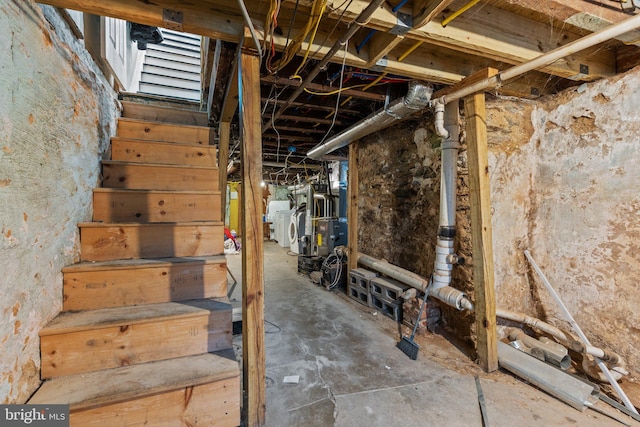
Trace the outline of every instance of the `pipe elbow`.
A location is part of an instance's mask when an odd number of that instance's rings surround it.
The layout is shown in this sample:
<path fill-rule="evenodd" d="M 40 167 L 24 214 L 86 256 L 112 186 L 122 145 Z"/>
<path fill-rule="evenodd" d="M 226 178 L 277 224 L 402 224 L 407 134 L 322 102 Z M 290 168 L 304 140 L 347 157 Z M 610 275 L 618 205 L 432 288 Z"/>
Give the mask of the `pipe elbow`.
<path fill-rule="evenodd" d="M 434 104 L 435 116 L 435 126 L 436 134 L 440 137 L 447 139 L 450 137 L 450 133 L 444 126 L 444 117 L 445 105 L 439 101 Z"/>

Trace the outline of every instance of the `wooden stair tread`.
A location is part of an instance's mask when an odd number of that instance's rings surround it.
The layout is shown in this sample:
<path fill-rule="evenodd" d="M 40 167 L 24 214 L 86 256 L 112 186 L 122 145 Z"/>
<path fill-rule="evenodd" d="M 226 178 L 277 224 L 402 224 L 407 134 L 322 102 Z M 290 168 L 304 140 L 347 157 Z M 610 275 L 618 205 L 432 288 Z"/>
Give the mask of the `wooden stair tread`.
<path fill-rule="evenodd" d="M 56 378 L 46 381 L 27 403 L 32 404 L 69 404 L 71 412 L 120 402 L 139 397 L 201 384 L 209 383 L 239 376 L 239 368 L 232 349 L 212 353 L 208 353 L 109 369 L 89 373 L 77 374 Z"/>
<path fill-rule="evenodd" d="M 40 331 L 40 337 L 90 329 L 115 326 L 122 324 L 131 325 L 152 322 L 157 319 L 171 317 L 173 318 L 199 316 L 205 312 L 222 311 L 228 310 L 230 313 L 232 308 L 228 298 L 214 298 L 179 302 L 171 302 L 118 307 L 74 312 L 62 312 Z"/>
<path fill-rule="evenodd" d="M 121 161 L 111 160 L 103 160 L 100 162 L 104 165 L 116 165 L 136 167 L 157 167 L 170 168 L 193 169 L 199 169 L 216 171 L 219 169 L 216 167 L 205 166 L 185 165 L 180 165 L 157 163 L 141 163 Z"/>
<path fill-rule="evenodd" d="M 195 265 L 216 264 L 226 264 L 226 258 L 222 255 L 216 255 L 212 256 L 192 257 L 179 257 L 148 259 L 136 259 L 92 262 L 83 262 L 64 267 L 62 270 L 63 273 L 73 273 L 89 271 L 116 270 L 126 270 L 153 267 L 169 267 L 173 265 L 186 265 L 191 264 Z"/>
<path fill-rule="evenodd" d="M 129 123 L 155 125 L 175 127 L 177 128 L 192 129 L 196 130 L 199 129 L 205 129 L 207 130 L 212 129 L 206 126 L 189 125 L 169 123 L 158 121 L 153 121 L 136 119 L 121 117 L 118 120 L 125 123 Z"/>
<path fill-rule="evenodd" d="M 159 190 L 137 189 L 108 188 L 99 187 L 93 189 L 93 193 L 119 193 L 142 194 L 169 194 L 192 195 L 209 195 L 216 196 L 222 193 L 218 190 Z"/>
<path fill-rule="evenodd" d="M 178 226 L 218 226 L 223 225 L 222 221 L 186 221 L 182 222 L 164 222 L 144 223 L 126 222 L 128 223 L 120 222 L 116 223 L 96 222 L 82 222 L 78 223 L 78 227 L 82 228 L 85 227 L 102 228 L 125 227 L 155 227 Z"/>

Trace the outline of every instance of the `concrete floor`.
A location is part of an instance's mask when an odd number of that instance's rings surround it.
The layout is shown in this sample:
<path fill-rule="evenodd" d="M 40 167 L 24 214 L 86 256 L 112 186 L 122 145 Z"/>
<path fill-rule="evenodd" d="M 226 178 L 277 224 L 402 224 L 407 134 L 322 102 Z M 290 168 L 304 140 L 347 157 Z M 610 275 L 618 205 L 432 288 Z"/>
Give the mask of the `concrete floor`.
<path fill-rule="evenodd" d="M 479 374 L 485 398 L 490 426 L 620 426 L 623 425 L 590 409 L 580 412 L 506 373 L 485 374 L 462 352 L 440 335 L 429 334 L 416 338 L 421 347 L 418 360 L 412 361 L 395 347 L 399 335 L 397 323 L 339 293 L 328 291 L 311 283 L 308 277 L 297 274 L 297 258 L 274 242 L 265 242 L 265 330 L 267 386 L 267 427 L 299 426 L 310 427 L 338 426 L 353 427 L 482 426 L 474 377 Z M 231 297 L 239 308 L 241 297 L 241 255 L 227 255 L 229 269 L 240 282 Z M 632 423 L 630 419 L 600 402 L 596 406 Z M 282 383 L 286 376 L 299 376 L 299 384 Z M 234 346 L 239 353 L 242 340 L 240 335 L 234 337 Z"/>

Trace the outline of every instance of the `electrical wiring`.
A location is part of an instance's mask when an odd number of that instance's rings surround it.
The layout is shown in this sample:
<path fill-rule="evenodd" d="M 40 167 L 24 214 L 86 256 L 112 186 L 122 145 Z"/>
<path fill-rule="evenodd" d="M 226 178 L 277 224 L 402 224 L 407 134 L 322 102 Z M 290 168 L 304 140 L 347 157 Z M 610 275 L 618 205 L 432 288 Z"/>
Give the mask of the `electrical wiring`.
<path fill-rule="evenodd" d="M 325 46 L 327 42 L 342 21 L 344 15 L 351 5 L 354 0 L 345 0 L 341 5 L 331 10 L 339 10 L 348 2 L 347 6 L 344 9 L 340 15 L 337 21 L 332 29 L 324 39 L 322 43 L 321 43 L 318 48 L 314 53 L 314 57 L 318 54 L 323 46 Z"/>
<path fill-rule="evenodd" d="M 344 260 L 344 251 L 342 245 L 334 249 L 327 257 L 323 262 L 322 266 L 324 270 L 334 269 L 334 267 L 336 271 L 335 276 L 332 282 L 325 287 L 329 290 L 333 289 L 339 284 L 341 279 Z"/>
<path fill-rule="evenodd" d="M 329 96 L 338 94 L 347 90 L 359 88 L 366 86 L 368 85 L 364 84 L 357 84 L 359 85 L 355 85 L 338 89 L 328 92 L 318 92 L 310 90 L 306 88 L 303 90 L 307 93 L 318 96 Z"/>
<path fill-rule="evenodd" d="M 335 109 L 333 115 L 332 123 L 322 139 L 321 138 L 320 144 L 322 144 L 328 136 L 332 130 L 335 124 L 338 113 L 340 101 L 340 96 L 341 92 L 339 92 L 336 101 Z M 342 65 L 340 73 L 340 86 L 339 88 L 341 91 L 344 80 L 344 72 L 346 63 L 346 59 L 348 50 L 348 40 L 345 44 L 345 48 L 344 53 Z"/>
<path fill-rule="evenodd" d="M 323 0 L 321 9 L 319 15 L 312 33 L 307 46 L 303 59 L 291 78 L 300 79 L 302 82 L 302 77 L 297 74 L 303 69 L 303 67 L 306 65 L 310 51 L 316 36 L 319 25 L 327 3 L 326 0 Z"/>
<path fill-rule="evenodd" d="M 301 48 L 302 44 L 312 30 L 316 25 L 316 21 L 320 19 L 326 5 L 327 0 L 314 0 L 309 18 L 303 30 L 293 38 L 291 42 L 283 53 L 282 57 L 276 61 L 272 63 L 270 69 L 268 70 L 272 75 L 283 69 L 296 55 Z"/>

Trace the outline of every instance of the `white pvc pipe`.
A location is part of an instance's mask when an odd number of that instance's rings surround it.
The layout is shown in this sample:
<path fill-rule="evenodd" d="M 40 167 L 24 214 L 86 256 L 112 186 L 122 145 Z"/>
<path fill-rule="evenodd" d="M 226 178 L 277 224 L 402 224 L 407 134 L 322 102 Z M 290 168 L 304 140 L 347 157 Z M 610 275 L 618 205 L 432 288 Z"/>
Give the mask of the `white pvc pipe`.
<path fill-rule="evenodd" d="M 525 73 L 541 68 L 575 53 L 619 36 L 640 27 L 640 15 L 636 15 L 622 21 L 562 46 L 539 56 L 525 63 L 515 66 L 477 83 L 468 86 L 441 97 L 437 101 L 445 105 L 450 102 L 461 99 L 469 95 L 488 89 L 496 87 L 505 81 L 519 76 Z"/>
<path fill-rule="evenodd" d="M 449 134 L 448 130 L 444 126 L 444 104 L 439 102 L 434 103 L 435 121 L 435 129 L 437 135 L 443 138 L 449 138 Z"/>
<path fill-rule="evenodd" d="M 545 286 L 561 309 L 580 338 L 586 346 L 591 346 L 590 342 L 556 292 L 542 271 L 532 257 L 529 251 L 525 249 L 524 253 L 527 258 Z M 603 361 L 595 356 L 596 363 L 627 408 L 636 414 L 638 413 L 634 406 L 619 385 Z"/>

